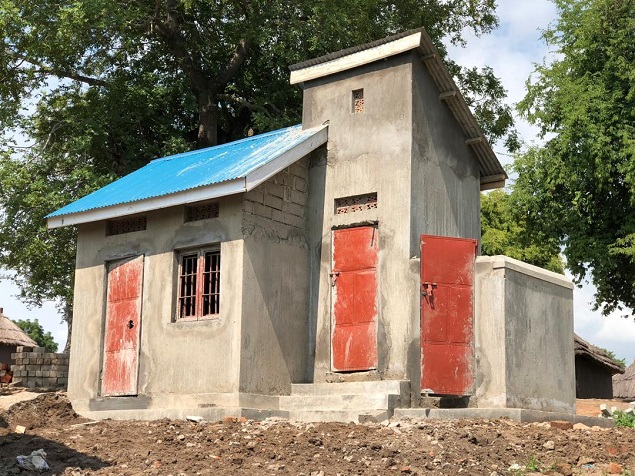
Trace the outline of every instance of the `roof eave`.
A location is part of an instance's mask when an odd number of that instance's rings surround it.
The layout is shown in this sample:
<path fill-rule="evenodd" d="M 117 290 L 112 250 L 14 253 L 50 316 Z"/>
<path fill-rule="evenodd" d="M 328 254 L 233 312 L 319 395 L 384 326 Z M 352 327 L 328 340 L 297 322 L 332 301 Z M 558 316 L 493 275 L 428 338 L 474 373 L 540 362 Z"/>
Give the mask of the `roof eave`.
<path fill-rule="evenodd" d="M 47 218 L 47 225 L 49 229 L 100 221 L 147 212 L 164 208 L 218 198 L 248 191 L 308 154 L 328 141 L 328 126 L 323 126 L 317 132 L 300 143 L 242 177 L 227 181 L 139 201 L 123 203 L 107 207 L 98 208 L 75 213 L 54 216 Z"/>

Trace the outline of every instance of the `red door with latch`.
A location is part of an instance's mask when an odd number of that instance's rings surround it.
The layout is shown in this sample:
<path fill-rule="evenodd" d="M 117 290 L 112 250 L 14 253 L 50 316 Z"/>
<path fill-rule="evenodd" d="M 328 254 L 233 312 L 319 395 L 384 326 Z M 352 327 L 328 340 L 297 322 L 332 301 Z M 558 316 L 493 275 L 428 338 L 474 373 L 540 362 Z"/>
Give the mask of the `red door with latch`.
<path fill-rule="evenodd" d="M 101 392 L 102 396 L 113 396 L 136 395 L 137 391 L 139 340 L 141 324 L 141 306 L 144 256 L 138 256 L 114 262 L 109 265 L 106 311 L 105 337 Z"/>
<path fill-rule="evenodd" d="M 477 248 L 477 240 L 469 239 L 421 235 L 421 314 L 422 372 L 421 385 L 422 393 L 463 396 L 471 394 L 473 382 L 473 299 L 474 265 Z"/>
<path fill-rule="evenodd" d="M 333 233 L 333 263 L 331 277 L 333 296 L 332 361 L 332 368 L 336 371 L 362 371 L 377 368 L 377 247 L 378 230 L 374 225 L 336 230 Z"/>

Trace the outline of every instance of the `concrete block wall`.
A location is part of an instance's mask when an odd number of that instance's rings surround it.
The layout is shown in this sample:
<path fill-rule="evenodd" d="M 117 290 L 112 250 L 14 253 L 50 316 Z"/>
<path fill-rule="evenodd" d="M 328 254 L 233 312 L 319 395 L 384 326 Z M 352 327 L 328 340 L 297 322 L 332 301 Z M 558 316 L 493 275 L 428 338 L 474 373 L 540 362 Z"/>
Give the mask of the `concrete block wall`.
<path fill-rule="evenodd" d="M 68 354 L 47 352 L 45 347 L 30 347 L 18 346 L 15 353 L 12 354 L 12 358 L 16 363 L 10 367 L 13 372 L 13 382 L 29 388 L 40 388 L 55 389 L 66 388 L 68 381 L 69 359 Z"/>
<path fill-rule="evenodd" d="M 288 238 L 290 234 L 296 236 L 298 231 L 304 231 L 306 227 L 306 206 L 308 198 L 308 164 L 309 158 L 305 157 L 285 169 L 245 194 L 243 232 L 246 236 L 264 234 L 275 241 Z"/>

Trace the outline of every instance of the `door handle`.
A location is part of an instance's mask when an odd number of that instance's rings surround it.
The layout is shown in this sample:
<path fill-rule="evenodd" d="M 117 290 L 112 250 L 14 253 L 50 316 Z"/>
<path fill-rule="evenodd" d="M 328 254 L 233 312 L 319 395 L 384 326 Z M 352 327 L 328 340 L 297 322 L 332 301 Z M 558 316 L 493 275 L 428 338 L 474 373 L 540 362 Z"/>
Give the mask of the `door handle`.
<path fill-rule="evenodd" d="M 128 329 L 132 329 L 134 327 L 134 323 L 133 320 L 129 320 L 128 324 L 127 325 Z"/>

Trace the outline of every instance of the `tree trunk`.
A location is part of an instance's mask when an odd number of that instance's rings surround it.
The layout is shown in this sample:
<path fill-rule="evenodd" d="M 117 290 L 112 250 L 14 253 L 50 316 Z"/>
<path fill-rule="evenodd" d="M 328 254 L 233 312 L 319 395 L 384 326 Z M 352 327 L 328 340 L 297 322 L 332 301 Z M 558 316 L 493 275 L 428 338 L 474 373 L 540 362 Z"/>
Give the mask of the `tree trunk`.
<path fill-rule="evenodd" d="M 212 146 L 217 145 L 218 141 L 217 128 L 218 130 L 218 117 L 219 113 L 216 95 L 208 91 L 199 93 L 198 107 L 199 109 L 199 124 L 197 142 L 197 148 L 199 149 Z"/>
<path fill-rule="evenodd" d="M 72 306 L 67 303 L 64 305 L 63 319 L 67 324 L 67 339 L 66 344 L 64 348 L 63 353 L 70 354 L 71 341 L 72 331 L 72 325 L 73 315 Z"/>

